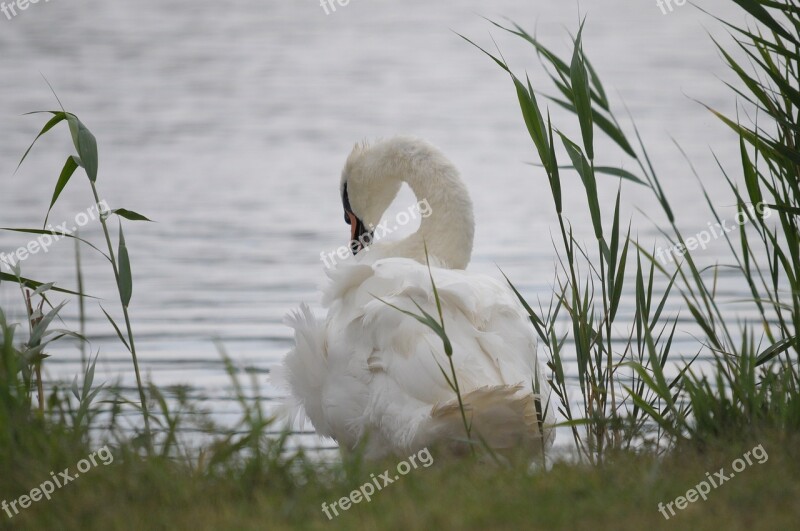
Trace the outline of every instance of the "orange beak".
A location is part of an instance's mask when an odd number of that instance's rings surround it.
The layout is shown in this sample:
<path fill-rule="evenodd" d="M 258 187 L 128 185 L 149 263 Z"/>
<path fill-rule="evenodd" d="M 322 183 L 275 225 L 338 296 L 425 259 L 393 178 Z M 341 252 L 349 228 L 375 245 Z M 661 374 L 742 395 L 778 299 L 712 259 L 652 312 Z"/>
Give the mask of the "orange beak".
<path fill-rule="evenodd" d="M 359 222 L 357 217 L 351 212 L 346 212 L 349 219 L 349 223 L 351 228 L 351 235 L 350 242 L 356 241 Z"/>
<path fill-rule="evenodd" d="M 345 211 L 346 217 L 351 229 L 350 247 L 354 256 L 372 242 L 373 238 L 373 232 L 367 229 L 362 221 L 351 211 Z"/>

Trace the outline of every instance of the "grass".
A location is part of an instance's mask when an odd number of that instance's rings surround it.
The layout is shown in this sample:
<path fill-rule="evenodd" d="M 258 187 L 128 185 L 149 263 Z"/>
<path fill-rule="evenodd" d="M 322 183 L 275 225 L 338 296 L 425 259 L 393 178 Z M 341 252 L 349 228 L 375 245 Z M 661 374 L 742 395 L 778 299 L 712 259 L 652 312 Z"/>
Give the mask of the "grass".
<path fill-rule="evenodd" d="M 796 501 L 800 486 L 795 479 L 800 470 L 797 440 L 780 438 L 761 440 L 770 457 L 763 465 L 755 464 L 710 493 L 706 502 L 698 501 L 668 521 L 658 512 L 658 503 L 671 501 L 720 468 L 725 467 L 753 446 L 742 443 L 697 453 L 694 448 L 678 450 L 665 459 L 627 453 L 611 456 L 603 467 L 558 463 L 546 474 L 529 474 L 524 467 L 464 466 L 463 462 L 438 464 L 413 472 L 376 495 L 370 503 L 356 505 L 330 522 L 321 510 L 321 504 L 340 498 L 375 473 L 397 465 L 393 462 L 370 464 L 361 478 L 321 485 L 317 482 L 298 488 L 270 488 L 260 483 L 245 483 L 235 478 L 211 478 L 165 460 L 122 462 L 92 470 L 84 481 L 57 492 L 52 501 L 39 504 L 13 520 L 16 529 L 320 529 L 561 529 L 793 529 L 800 514 Z M 27 484 L 48 474 L 41 466 L 23 471 L 20 480 Z"/>
<path fill-rule="evenodd" d="M 238 425 L 221 429 L 201 414 L 199 422 L 212 441 L 192 450 L 179 432 L 201 408 L 178 389 L 160 389 L 142 382 L 128 310 L 133 294 L 131 264 L 121 221 L 150 221 L 134 211 L 120 209 L 102 214 L 103 241 L 97 246 L 73 234 L 68 237 L 108 259 L 117 285 L 124 327 L 102 310 L 132 359 L 139 396 L 138 404 L 123 398 L 118 388 L 94 385 L 94 359 L 85 352 L 84 372 L 70 385 L 54 384 L 46 397 L 40 371 L 50 344 L 69 338 L 83 341 L 83 333 L 53 329 L 64 303 L 54 303 L 55 296 L 78 297 L 81 317 L 92 300 L 79 265 L 76 292 L 25 278 L 19 268 L 0 274 L 0 281 L 17 285 L 28 317 L 24 334 L 0 312 L 0 499 L 13 501 L 59 470 L 70 468 L 105 443 L 113 449 L 114 462 L 91 472 L 10 520 L 0 511 L 0 526 L 18 529 L 129 529 L 133 528 L 262 529 L 405 529 L 606 528 L 791 529 L 798 519 L 800 428 L 800 285 L 800 82 L 800 12 L 794 4 L 764 0 L 735 0 L 759 23 L 751 27 L 730 26 L 732 43 L 716 45 L 741 86 L 731 86 L 739 104 L 735 118 L 708 109 L 739 135 L 740 179 L 721 167 L 716 185 L 726 190 L 747 224 L 734 234 L 725 234 L 730 263 L 705 266 L 699 251 L 688 250 L 673 265 L 660 264 L 649 244 L 632 239 L 630 223 L 620 218 L 621 203 L 627 186 L 647 186 L 668 223 L 658 229 L 673 244 L 690 248 L 634 122 L 619 120 L 599 76 L 589 60 L 582 25 L 574 35 L 572 53 L 562 58 L 519 25 L 492 25 L 533 46 L 547 74 L 548 85 L 515 74 L 502 55 L 479 48 L 509 76 L 553 202 L 558 272 L 549 301 L 530 304 L 509 280 L 540 339 L 550 372 L 551 402 L 570 431 L 575 454 L 566 459 L 551 454 L 545 471 L 532 455 L 520 455 L 508 466 L 485 458 L 463 404 L 456 374 L 441 367 L 459 404 L 472 455 L 449 461 L 433 447 L 434 466 L 416 471 L 330 522 L 320 505 L 337 500 L 397 462 L 366 463 L 357 454 L 330 464 L 289 446 L 289 434 L 281 431 L 257 398 L 257 381 L 250 391 L 220 345 L 241 417 Z M 66 121 L 77 153 L 68 157 L 49 202 L 48 213 L 78 168 L 83 168 L 97 203 L 98 152 L 95 137 L 76 114 L 54 110 L 36 139 Z M 753 465 L 667 521 L 657 505 L 670 502 L 758 444 L 770 455 L 766 463 Z M 720 268 L 732 270 L 750 295 L 745 302 L 759 317 L 743 322 L 716 293 Z M 563 211 L 564 177 L 574 171 L 586 200 L 584 212 Z M 683 314 L 703 333 L 691 351 L 677 352 L 673 340 Z M 436 332 L 448 357 L 452 352 L 434 283 L 438 314 L 408 314 Z M 570 138 L 559 128 L 545 102 L 577 120 L 581 137 Z M 593 236 L 587 244 L 574 235 L 569 216 L 589 215 Z M 618 190 L 612 209 L 600 203 L 597 189 L 613 181 Z M 612 155 L 595 152 L 595 138 L 603 135 L 620 149 Z M 703 185 L 698 185 L 711 221 L 722 218 Z M 142 427 L 122 428 L 123 412 L 141 414 Z M 681 360 L 702 354 L 713 360 L 703 371 Z M 577 361 L 578 389 L 567 380 L 567 363 Z M 622 156 L 634 171 L 604 164 Z M 624 305 L 635 309 L 633 318 L 620 318 L 618 310 Z M 738 64 L 729 49 L 747 56 L 747 65 Z M 111 237 L 111 215 L 119 221 L 118 237 Z M 682 313 L 668 311 L 670 301 L 681 303 Z M 37 235 L 53 233 L 37 229 L 12 229 Z"/>

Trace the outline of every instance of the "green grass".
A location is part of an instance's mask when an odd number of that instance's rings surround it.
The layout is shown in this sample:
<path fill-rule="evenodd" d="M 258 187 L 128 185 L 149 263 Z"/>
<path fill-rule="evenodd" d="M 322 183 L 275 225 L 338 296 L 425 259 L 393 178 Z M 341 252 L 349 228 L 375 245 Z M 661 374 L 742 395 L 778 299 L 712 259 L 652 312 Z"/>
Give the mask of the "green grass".
<path fill-rule="evenodd" d="M 165 460 L 119 460 L 107 467 L 98 468 L 56 494 L 50 502 L 38 504 L 13 520 L 16 529 L 333 529 L 452 529 L 456 530 L 515 529 L 698 529 L 793 529 L 800 516 L 800 484 L 796 481 L 800 468 L 800 444 L 782 437 L 760 439 L 770 458 L 762 465 L 755 464 L 708 494 L 708 501 L 697 501 L 668 521 L 658 512 L 658 503 L 671 501 L 720 468 L 725 467 L 755 444 L 740 443 L 699 453 L 694 448 L 678 449 L 664 460 L 629 452 L 611 455 L 603 467 L 558 463 L 547 473 L 527 473 L 525 466 L 499 468 L 466 460 L 436 463 L 429 469 L 420 468 L 376 494 L 370 504 L 359 503 L 329 522 L 320 505 L 340 498 L 374 474 L 395 466 L 396 462 L 368 464 L 347 481 L 317 482 L 302 487 L 284 488 L 233 478 L 211 478 Z M 14 473 L 23 485 L 48 476 L 45 466 L 34 466 Z M 9 496 L 5 480 L 0 495 Z"/>

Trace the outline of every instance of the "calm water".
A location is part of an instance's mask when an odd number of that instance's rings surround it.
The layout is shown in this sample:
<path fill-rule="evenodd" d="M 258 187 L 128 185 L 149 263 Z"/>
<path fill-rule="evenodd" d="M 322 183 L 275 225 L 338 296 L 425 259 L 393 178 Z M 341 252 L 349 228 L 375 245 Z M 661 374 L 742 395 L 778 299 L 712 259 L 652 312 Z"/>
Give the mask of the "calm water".
<path fill-rule="evenodd" d="M 441 147 L 462 171 L 475 200 L 478 225 L 472 269 L 498 275 L 496 263 L 532 297 L 548 298 L 554 263 L 550 232 L 556 230 L 544 173 L 523 163 L 535 159 L 508 78 L 486 58 L 455 35 L 453 29 L 491 47 L 490 26 L 476 14 L 511 18 L 532 30 L 562 53 L 570 49 L 565 28 L 575 29 L 579 15 L 574 3 L 512 0 L 451 2 L 354 0 L 327 16 L 315 0 L 218 2 L 191 0 L 112 2 L 96 0 L 55 0 L 34 5 L 10 21 L 0 15 L 0 226 L 33 227 L 41 225 L 57 174 L 71 148 L 65 128 L 40 144 L 18 174 L 12 176 L 16 163 L 42 123 L 42 117 L 21 117 L 24 112 L 57 106 L 40 74 L 46 75 L 67 107 L 80 115 L 99 139 L 101 166 L 98 187 L 108 204 L 140 211 L 159 223 L 125 225 L 133 262 L 135 291 L 131 310 L 144 373 L 159 385 L 190 384 L 220 419 L 228 419 L 238 408 L 226 399 L 229 389 L 213 340 L 220 340 L 240 366 L 254 369 L 265 397 L 276 397 L 265 375 L 290 346 L 290 335 L 281 318 L 301 302 L 317 302 L 317 287 L 324 277 L 319 252 L 333 250 L 348 239 L 337 190 L 340 168 L 354 141 L 402 133 L 420 135 Z M 703 27 L 716 27 L 711 19 L 687 5 L 665 16 L 650 0 L 585 0 L 580 4 L 588 16 L 585 46 L 614 101 L 625 101 L 636 118 L 688 234 L 704 229 L 709 219 L 693 178 L 671 143 L 670 135 L 683 145 L 708 183 L 720 178 L 708 147 L 735 168 L 736 146 L 721 125 L 687 95 L 730 112 L 734 100 L 717 79 L 727 75 Z M 88 329 L 93 349 L 101 351 L 98 380 L 133 382 L 129 359 L 96 304 L 90 304 Z M 23 263 L 26 275 L 74 287 L 73 246 L 63 243 Z M 658 212 L 649 192 L 625 185 L 625 207 L 642 242 L 655 241 L 656 232 L 638 211 Z M 510 63 L 549 91 L 531 48 L 492 30 Z M 75 179 L 64 193 L 50 220 L 72 224 L 76 214 L 92 206 L 86 179 Z M 89 293 L 108 299 L 104 306 L 116 316 L 110 269 L 87 250 L 83 255 Z M 53 378 L 71 378 L 79 369 L 79 349 L 65 345 L 46 365 Z M 574 178 L 565 205 L 580 233 L 586 235 L 582 191 Z M 25 236 L 0 233 L 0 253 L 28 243 Z M 18 291 L 0 287 L 0 305 L 21 310 Z M 701 3 L 713 12 L 734 17 L 733 3 L 720 0 Z M 575 121 L 553 109 L 555 122 L 573 134 Z M 688 327 L 679 338 L 683 354 L 695 352 Z M 617 151 L 600 151 L 600 162 L 615 164 L 623 160 Z M 76 303 L 64 309 L 66 325 L 75 327 Z M 608 179 L 603 192 L 611 202 L 617 183 Z M 738 288 L 722 283 L 723 292 L 735 299 Z M 84 236 L 97 240 L 97 227 L 86 227 Z M 713 261 L 717 247 L 706 252 Z"/>

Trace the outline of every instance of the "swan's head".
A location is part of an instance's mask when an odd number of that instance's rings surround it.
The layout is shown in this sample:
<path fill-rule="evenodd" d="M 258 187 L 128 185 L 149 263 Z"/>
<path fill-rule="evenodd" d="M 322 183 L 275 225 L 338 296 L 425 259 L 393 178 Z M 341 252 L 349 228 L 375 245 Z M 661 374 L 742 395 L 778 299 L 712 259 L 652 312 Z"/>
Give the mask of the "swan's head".
<path fill-rule="evenodd" d="M 367 145 L 357 144 L 347 159 L 341 178 L 341 195 L 344 208 L 344 217 L 351 230 L 351 248 L 354 254 L 373 242 L 372 229 L 379 226 L 382 217 L 397 196 L 403 182 L 407 183 L 420 204 L 426 204 L 426 212 L 421 212 L 420 228 L 412 235 L 398 241 L 382 244 L 382 256 L 411 258 L 424 264 L 430 257 L 433 262 L 449 268 L 462 269 L 466 267 L 471 255 L 474 232 L 474 222 L 472 204 L 468 192 L 455 167 L 438 149 L 421 139 L 399 136 Z"/>
<path fill-rule="evenodd" d="M 399 192 L 401 185 L 401 180 L 397 178 L 391 157 L 386 157 L 382 150 L 370 147 L 365 143 L 356 145 L 347 160 L 341 177 L 341 193 L 344 210 L 344 220 L 350 225 L 351 233 L 350 247 L 355 255 L 372 241 L 374 227 L 378 225 L 383 215 Z"/>

